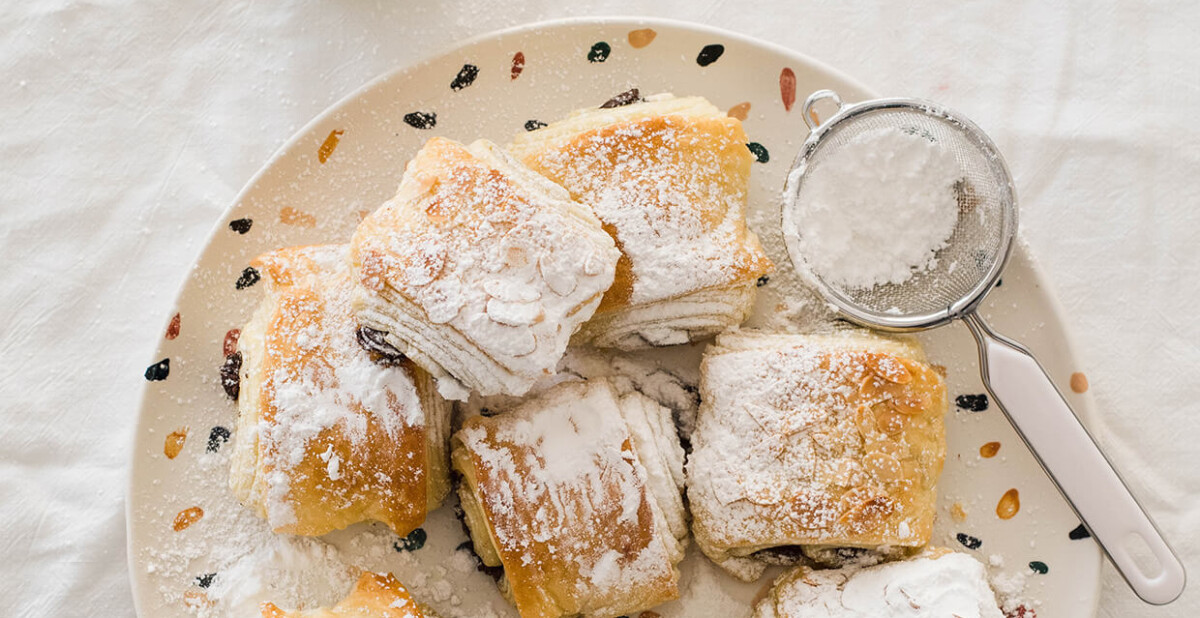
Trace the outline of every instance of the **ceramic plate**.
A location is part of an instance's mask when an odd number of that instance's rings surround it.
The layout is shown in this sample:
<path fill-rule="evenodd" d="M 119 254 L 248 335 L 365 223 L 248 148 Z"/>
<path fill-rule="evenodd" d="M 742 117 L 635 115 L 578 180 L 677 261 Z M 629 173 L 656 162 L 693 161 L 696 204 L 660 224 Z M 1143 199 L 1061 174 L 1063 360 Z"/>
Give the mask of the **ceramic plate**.
<path fill-rule="evenodd" d="M 286 606 L 297 601 L 297 591 L 329 603 L 342 595 L 345 580 L 324 575 L 344 563 L 392 572 L 443 616 L 515 616 L 487 576 L 474 570 L 469 553 L 456 549 L 467 539 L 453 513 L 452 500 L 429 518 L 421 533 L 400 540 L 380 525 L 363 524 L 316 541 L 273 536 L 233 498 L 226 484 L 236 410 L 219 383 L 218 366 L 260 296 L 251 258 L 284 245 L 346 241 L 360 218 L 393 194 L 407 159 L 435 134 L 465 141 L 483 137 L 504 144 L 517 134 L 636 87 L 643 94 L 701 95 L 743 120 L 755 156 L 749 217 L 779 268 L 762 290 L 753 323 L 777 322 L 785 305 L 801 320 L 818 308 L 792 281 L 778 231 L 778 195 L 791 162 L 808 132 L 798 110 L 808 92 L 830 87 L 850 101 L 871 97 L 865 86 L 794 51 L 716 29 L 660 20 L 592 19 L 537 24 L 482 37 L 425 62 L 382 77 L 343 100 L 304 128 L 252 179 L 217 228 L 183 288 L 147 377 L 135 444 L 128 504 L 129 552 L 136 600 L 140 616 L 225 615 L 233 602 L 252 609 L 264 597 Z M 1099 586 L 1100 552 L 999 411 L 985 403 L 972 337 L 958 324 L 922 336 L 931 360 L 946 367 L 953 406 L 947 420 L 948 450 L 934 543 L 970 553 L 991 566 L 992 575 L 1026 580 L 1024 595 L 1042 616 L 1094 616 Z M 1061 311 L 1026 249 L 1020 248 L 982 312 L 998 330 L 1029 345 L 1079 413 L 1087 418 L 1093 401 L 1069 386 L 1078 367 L 1071 353 Z M 739 584 L 710 565 L 692 544 L 683 566 L 683 598 L 654 610 L 663 616 L 744 616 L 768 578 L 754 584 Z M 1016 492 L 1020 510 L 1006 519 L 997 515 L 1000 497 Z M 684 350 L 662 353 L 664 363 L 676 362 Z M 244 555 L 254 555 L 259 577 L 254 576 Z"/>

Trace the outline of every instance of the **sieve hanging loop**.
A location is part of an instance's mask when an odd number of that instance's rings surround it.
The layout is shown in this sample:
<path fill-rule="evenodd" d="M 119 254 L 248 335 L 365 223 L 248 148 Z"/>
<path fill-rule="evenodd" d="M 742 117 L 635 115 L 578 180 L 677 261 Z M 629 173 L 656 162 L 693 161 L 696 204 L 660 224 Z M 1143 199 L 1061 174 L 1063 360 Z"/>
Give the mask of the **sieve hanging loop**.
<path fill-rule="evenodd" d="M 819 127 L 822 123 L 813 108 L 816 103 L 827 99 L 833 102 L 837 107 L 837 113 L 842 112 L 847 106 L 836 92 L 832 90 L 825 89 L 814 92 L 806 99 L 802 107 L 802 116 L 806 124 L 810 130 L 814 130 Z"/>

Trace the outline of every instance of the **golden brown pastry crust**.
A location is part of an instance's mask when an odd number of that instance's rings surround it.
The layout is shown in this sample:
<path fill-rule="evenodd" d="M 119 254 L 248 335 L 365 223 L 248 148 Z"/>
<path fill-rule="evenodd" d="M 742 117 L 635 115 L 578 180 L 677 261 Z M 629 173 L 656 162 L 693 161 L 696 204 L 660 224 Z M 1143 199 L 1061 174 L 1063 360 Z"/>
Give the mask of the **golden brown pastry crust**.
<path fill-rule="evenodd" d="M 668 436 L 657 419 L 669 419 L 669 412 L 635 392 L 620 410 L 621 397 L 606 380 L 563 383 L 499 416 L 469 418 L 453 440 L 453 467 L 464 476 L 459 491 L 477 552 L 486 564 L 505 568 L 500 588 L 525 618 L 572 616 L 612 616 L 639 611 L 678 597 L 678 572 L 675 566 L 683 556 L 682 542 L 687 533 L 678 491 L 660 458 L 676 451 L 681 477 L 682 453 L 672 429 Z M 626 423 L 640 423 L 637 436 Z M 666 478 L 648 479 L 655 472 Z M 674 448 L 662 445 L 668 437 Z M 672 531 L 676 520 L 681 529 Z"/>
<path fill-rule="evenodd" d="M 286 611 L 269 602 L 261 604 L 261 618 L 349 618 L 353 617 L 370 618 L 437 618 L 433 614 L 422 609 L 398 580 L 391 573 L 379 574 L 364 571 L 351 592 L 334 607 L 311 610 Z"/>
<path fill-rule="evenodd" d="M 239 405 L 240 415 L 230 480 L 235 495 L 270 523 L 275 532 L 318 536 L 363 520 L 379 520 L 403 536 L 420 525 L 449 489 L 446 442 L 449 408 L 436 394 L 430 376 L 405 360 L 394 365 L 382 364 L 356 342 L 356 327 L 349 304 L 353 289 L 345 245 L 286 248 L 260 256 L 252 263 L 261 273 L 267 290 L 254 317 L 244 328 L 239 344 L 243 359 Z"/>
<path fill-rule="evenodd" d="M 396 196 L 362 221 L 351 242 L 352 261 L 361 286 L 356 308 L 359 322 L 385 333 L 389 342 L 435 376 L 444 395 L 463 400 L 470 393 L 523 395 L 537 379 L 552 373 L 572 334 L 591 316 L 609 285 L 620 253 L 590 210 L 573 201 L 564 189 L 530 170 L 491 143 L 481 140 L 467 146 L 442 138 L 432 138 L 408 164 Z"/>
<path fill-rule="evenodd" d="M 614 109 L 579 110 L 567 119 L 516 137 L 510 150 L 532 168 L 567 188 L 576 199 L 592 208 L 623 251 L 614 280 L 597 312 L 597 318 L 635 306 L 665 301 L 704 290 L 741 289 L 773 268 L 756 235 L 745 226 L 745 204 L 752 160 L 740 121 L 724 114 L 700 97 L 676 98 L 667 96 Z M 702 329 L 710 334 L 745 319 L 744 312 L 734 312 L 721 327 Z M 603 333 L 584 332 L 604 341 Z"/>
<path fill-rule="evenodd" d="M 702 365 L 701 405 L 689 469 L 688 492 L 695 521 L 692 529 L 703 552 L 742 579 L 755 579 L 764 567 L 748 557 L 758 550 L 798 545 L 809 552 L 825 547 L 875 548 L 879 546 L 919 547 L 929 542 L 935 513 L 936 487 L 945 457 L 944 422 L 947 400 L 943 378 L 926 361 L 916 340 L 899 340 L 856 331 L 821 335 L 789 335 L 746 332 L 723 335 L 706 352 Z"/>

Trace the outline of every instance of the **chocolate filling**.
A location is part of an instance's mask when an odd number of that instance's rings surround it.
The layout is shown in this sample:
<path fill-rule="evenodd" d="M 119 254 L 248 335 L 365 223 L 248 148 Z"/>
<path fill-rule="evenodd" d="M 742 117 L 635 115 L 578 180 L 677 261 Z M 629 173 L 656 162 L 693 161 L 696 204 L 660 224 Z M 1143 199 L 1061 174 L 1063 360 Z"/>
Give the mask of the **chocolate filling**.
<path fill-rule="evenodd" d="M 371 353 L 374 362 L 385 365 L 398 365 L 408 357 L 386 341 L 386 332 L 360 326 L 356 332 L 356 339 L 361 347 Z"/>
<path fill-rule="evenodd" d="M 476 565 L 476 570 L 489 576 L 497 583 L 504 577 L 504 566 L 487 566 L 475 550 L 470 529 L 465 520 L 465 512 L 457 501 L 453 507 L 454 514 L 468 540 L 458 545 L 455 550 L 467 551 L 474 560 Z M 452 470 L 452 483 L 456 491 L 462 482 L 462 475 Z"/>
<path fill-rule="evenodd" d="M 649 375 L 652 376 L 663 374 L 687 396 L 689 404 L 681 406 L 670 401 L 659 401 L 659 403 L 670 410 L 676 433 L 682 447 L 687 455 L 692 452 L 691 436 L 695 428 L 695 417 L 701 401 L 699 388 L 671 372 L 661 368 Z M 635 388 L 639 392 L 646 394 L 641 388 Z"/>
<path fill-rule="evenodd" d="M 800 545 L 784 545 L 760 550 L 751 554 L 752 558 L 770 565 L 789 566 L 801 563 L 807 562 L 807 558 Z"/>
<path fill-rule="evenodd" d="M 639 90 L 636 87 L 616 95 L 601 105 L 600 106 L 601 109 L 608 109 L 627 105 L 641 101 Z"/>

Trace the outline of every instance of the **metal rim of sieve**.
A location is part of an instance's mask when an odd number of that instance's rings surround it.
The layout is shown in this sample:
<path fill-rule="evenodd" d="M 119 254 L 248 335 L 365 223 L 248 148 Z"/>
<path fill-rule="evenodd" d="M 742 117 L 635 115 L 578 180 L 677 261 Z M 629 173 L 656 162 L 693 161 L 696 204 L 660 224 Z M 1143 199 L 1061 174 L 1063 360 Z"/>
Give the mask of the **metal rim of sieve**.
<path fill-rule="evenodd" d="M 1010 259 L 1018 225 L 1016 193 L 1011 174 L 996 146 L 980 128 L 962 115 L 926 100 L 909 98 L 885 98 L 847 104 L 833 90 L 819 90 L 808 96 L 801 110 L 803 118 L 810 131 L 789 173 L 785 187 L 782 214 L 783 235 L 789 257 L 794 267 L 809 280 L 826 301 L 833 305 L 848 319 L 861 325 L 887 331 L 899 332 L 923 330 L 946 324 L 975 310 L 993 287 Z M 825 137 L 833 131 L 867 115 L 891 110 L 916 112 L 951 126 L 967 138 L 979 151 L 977 156 L 986 157 L 1002 183 L 998 188 L 1003 196 L 999 250 L 987 271 L 983 273 L 969 291 L 951 302 L 943 309 L 916 314 L 884 312 L 865 307 L 823 279 L 809 268 L 800 249 L 801 234 L 796 219 L 796 198 L 802 188 L 809 162 L 819 150 Z M 819 121 L 812 106 L 823 100 L 829 100 L 837 106 L 837 111 L 823 122 Z"/>

